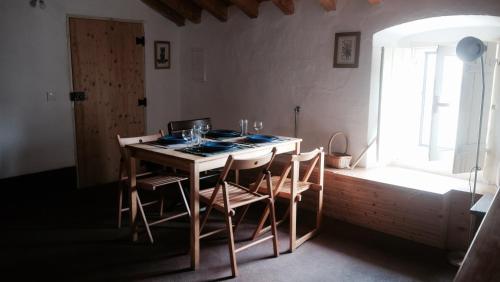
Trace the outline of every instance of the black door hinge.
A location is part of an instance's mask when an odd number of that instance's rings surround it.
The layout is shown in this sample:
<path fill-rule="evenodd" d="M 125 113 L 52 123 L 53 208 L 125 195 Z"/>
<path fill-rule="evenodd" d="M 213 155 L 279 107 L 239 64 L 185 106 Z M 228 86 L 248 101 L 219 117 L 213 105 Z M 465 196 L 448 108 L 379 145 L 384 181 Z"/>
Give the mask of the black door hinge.
<path fill-rule="evenodd" d="M 136 45 L 140 45 L 145 46 L 145 37 L 143 36 L 139 37 L 136 37 Z"/>
<path fill-rule="evenodd" d="M 147 105 L 147 99 L 145 98 L 141 98 L 143 99 L 138 99 L 138 106 L 142 106 L 146 107 Z"/>
<path fill-rule="evenodd" d="M 70 92 L 70 100 L 73 101 L 82 101 L 86 100 L 86 93 L 82 91 L 73 91 L 75 92 Z"/>

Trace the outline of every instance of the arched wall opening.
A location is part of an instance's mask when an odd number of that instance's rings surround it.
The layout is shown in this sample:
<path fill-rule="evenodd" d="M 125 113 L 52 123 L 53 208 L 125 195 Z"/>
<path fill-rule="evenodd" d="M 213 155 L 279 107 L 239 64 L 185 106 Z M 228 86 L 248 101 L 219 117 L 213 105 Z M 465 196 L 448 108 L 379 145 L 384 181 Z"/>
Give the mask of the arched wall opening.
<path fill-rule="evenodd" d="M 447 52 L 450 58 L 454 60 L 456 69 L 461 68 L 454 56 L 454 48 L 459 40 L 467 36 L 474 36 L 485 42 L 489 42 L 489 55 L 485 63 L 490 65 L 491 73 L 491 81 L 487 82 L 494 86 L 494 69 L 498 63 L 497 44 L 500 40 L 500 17 L 475 15 L 459 15 L 428 18 L 405 23 L 390 27 L 375 33 L 373 37 L 369 116 L 368 125 L 368 136 L 377 140 L 368 153 L 367 166 L 376 166 L 390 163 L 385 161 L 381 147 L 383 131 L 381 124 L 383 113 L 384 94 L 388 84 L 383 82 L 388 76 L 383 74 L 387 69 L 387 57 L 395 55 L 387 51 L 398 50 L 407 50 L 408 61 L 415 60 L 417 50 L 422 54 L 429 54 L 440 57 L 436 54 Z M 493 107 L 495 94 L 500 87 L 495 90 L 489 91 Z M 400 115 L 407 115 L 409 108 L 401 108 Z M 495 140 L 490 146 L 500 148 L 499 141 Z M 498 119 L 498 115 L 492 115 L 492 119 Z M 408 91 L 412 91 L 411 86 L 407 85 Z M 427 60 L 422 62 L 422 66 L 427 64 Z M 404 75 L 397 78 L 405 80 Z M 447 85 L 458 85 L 451 82 Z M 400 64 L 394 61 L 395 66 Z M 420 139 L 422 139 L 422 133 L 420 133 Z M 397 134 L 393 136 L 398 139 Z M 397 54 L 401 57 L 405 55 Z M 452 132 L 447 134 L 451 136 Z M 443 171 L 438 170 L 441 174 Z"/>

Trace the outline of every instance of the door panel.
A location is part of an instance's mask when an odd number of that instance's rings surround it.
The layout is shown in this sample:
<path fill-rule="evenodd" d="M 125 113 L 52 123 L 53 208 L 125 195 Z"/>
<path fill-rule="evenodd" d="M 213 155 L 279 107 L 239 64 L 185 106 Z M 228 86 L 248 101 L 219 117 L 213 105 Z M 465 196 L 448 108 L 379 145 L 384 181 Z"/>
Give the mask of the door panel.
<path fill-rule="evenodd" d="M 119 152 L 117 147 L 116 134 L 124 136 L 136 136 L 144 134 L 145 122 L 145 115 L 143 107 L 138 106 L 138 99 L 144 98 L 144 46 L 136 44 L 136 38 L 144 35 L 142 24 L 103 20 L 75 18 L 69 18 L 73 87 L 73 91 L 84 91 L 87 97 L 85 101 L 77 101 L 74 106 L 79 186 L 84 187 L 116 181 L 118 176 Z"/>

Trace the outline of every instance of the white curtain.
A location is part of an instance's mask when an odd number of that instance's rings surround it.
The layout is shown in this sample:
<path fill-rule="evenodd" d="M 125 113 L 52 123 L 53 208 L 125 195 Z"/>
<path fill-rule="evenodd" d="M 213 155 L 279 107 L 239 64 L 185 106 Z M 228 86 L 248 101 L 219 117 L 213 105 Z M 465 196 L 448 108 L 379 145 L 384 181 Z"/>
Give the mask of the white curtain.
<path fill-rule="evenodd" d="M 499 172 L 500 174 L 500 116 L 499 112 L 500 102 L 500 49 L 497 45 L 495 60 L 486 63 L 494 64 L 495 67 L 493 79 L 493 90 L 489 120 L 486 145 L 486 155 L 484 165 L 484 170 L 483 175 L 486 181 L 491 184 L 496 182 L 500 177 Z"/>
<path fill-rule="evenodd" d="M 419 104 L 420 90 L 421 83 L 419 71 L 412 48 L 399 48 L 385 47 L 382 83 L 380 126 L 380 143 L 379 147 L 380 153 L 380 163 L 388 163 L 397 158 L 400 153 L 406 149 L 405 145 L 410 144 L 414 140 L 419 140 L 414 135 L 419 133 L 414 129 L 419 127 L 414 117 L 410 112 L 419 108 L 414 106 Z"/>

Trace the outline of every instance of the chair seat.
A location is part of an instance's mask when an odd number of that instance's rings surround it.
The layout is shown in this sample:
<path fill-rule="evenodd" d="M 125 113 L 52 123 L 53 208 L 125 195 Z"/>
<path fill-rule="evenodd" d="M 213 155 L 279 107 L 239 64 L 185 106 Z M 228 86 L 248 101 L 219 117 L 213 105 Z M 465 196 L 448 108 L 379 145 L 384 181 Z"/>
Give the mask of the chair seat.
<path fill-rule="evenodd" d="M 287 178 L 283 184 L 281 189 L 277 196 L 277 197 L 282 198 L 290 199 L 291 191 L 291 179 Z M 297 184 L 298 187 L 297 194 L 300 194 L 305 191 L 310 189 L 314 184 L 309 182 L 306 182 L 298 181 Z M 264 180 L 258 190 L 259 193 L 266 194 L 267 192 L 267 184 Z M 278 181 L 280 180 L 280 176 L 272 176 L 271 178 L 273 189 L 276 189 Z"/>
<path fill-rule="evenodd" d="M 200 176 L 200 180 L 203 180 L 209 178 L 215 178 L 220 176 L 221 170 L 222 169 L 213 169 L 215 170 L 211 170 L 200 172 L 199 178 Z M 189 172 L 183 171 L 177 171 L 177 174 L 181 176 L 189 177 Z"/>
<path fill-rule="evenodd" d="M 229 182 L 227 186 L 228 190 L 229 200 L 231 208 L 236 208 L 242 206 L 268 198 L 268 195 L 259 195 L 258 193 L 254 193 L 245 188 L 238 185 Z M 224 212 L 224 201 L 222 191 L 222 187 L 216 196 L 213 206 L 219 211 Z M 209 203 L 215 187 L 211 188 L 200 191 L 200 201 L 207 203 Z"/>
<path fill-rule="evenodd" d="M 140 189 L 154 191 L 160 187 L 163 186 L 174 183 L 180 182 L 189 179 L 187 178 L 182 176 L 172 175 L 154 175 L 156 176 L 151 176 L 137 179 L 137 187 Z"/>

